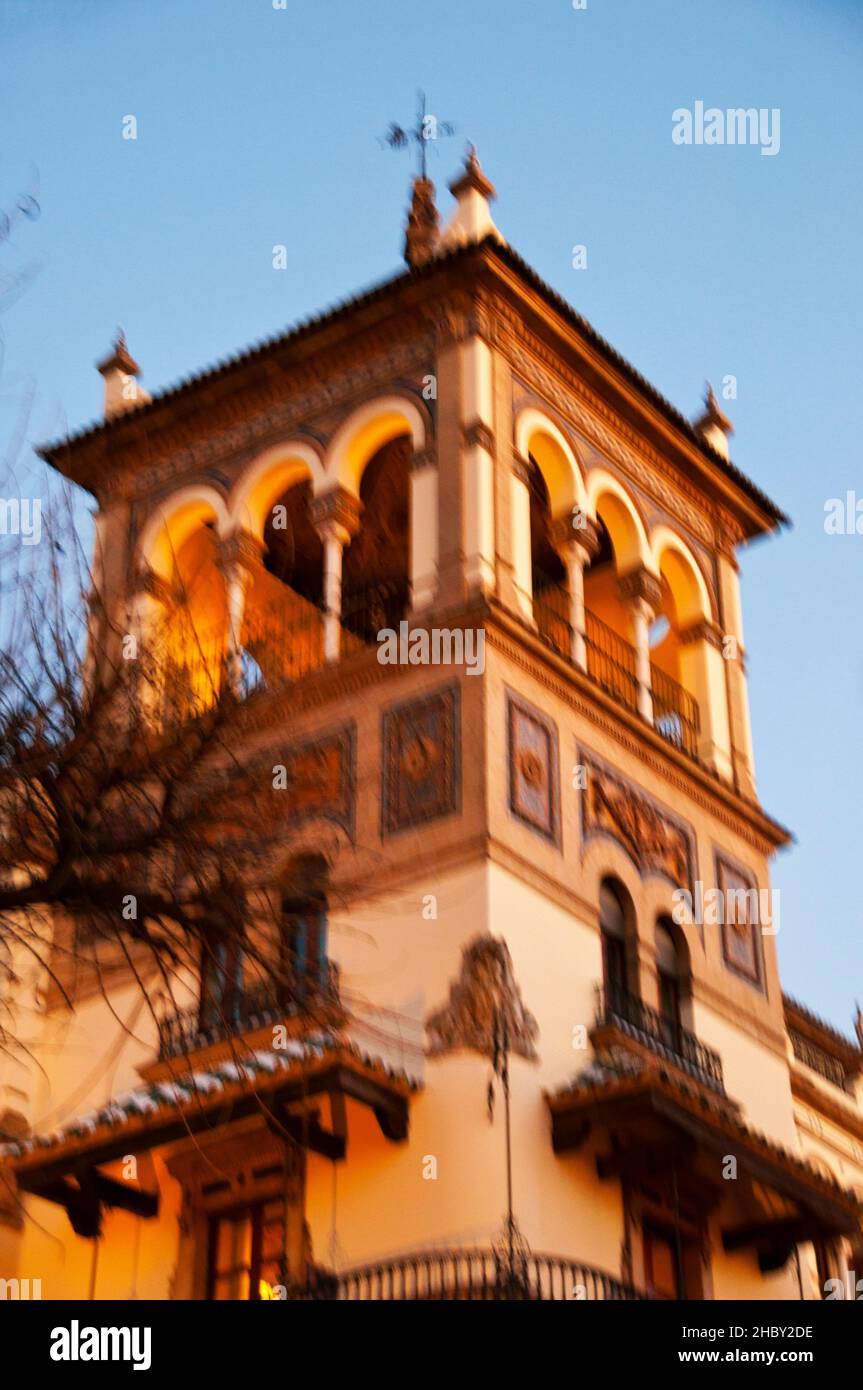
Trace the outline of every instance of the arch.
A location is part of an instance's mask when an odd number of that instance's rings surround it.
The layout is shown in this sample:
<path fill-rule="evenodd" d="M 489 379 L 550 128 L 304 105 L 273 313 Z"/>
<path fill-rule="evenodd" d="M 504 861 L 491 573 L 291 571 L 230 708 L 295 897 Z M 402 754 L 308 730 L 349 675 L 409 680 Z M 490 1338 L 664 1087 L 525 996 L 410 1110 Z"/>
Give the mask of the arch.
<path fill-rule="evenodd" d="M 625 1007 L 625 995 L 639 995 L 638 983 L 637 918 L 634 900 L 622 880 L 616 874 L 605 874 L 599 883 L 599 924 L 602 943 L 603 979 L 608 1006 L 615 1010 Z"/>
<path fill-rule="evenodd" d="M 352 412 L 335 433 L 328 449 L 326 463 L 326 485 L 339 484 L 358 497 L 362 474 L 367 463 L 385 444 L 402 435 L 410 435 L 415 453 L 421 451 L 426 447 L 427 431 L 425 418 L 419 407 L 405 396 L 392 395 L 373 399 Z"/>
<path fill-rule="evenodd" d="M 326 475 L 323 464 L 317 452 L 308 443 L 294 440 L 272 446 L 256 458 L 241 474 L 234 484 L 229 500 L 229 512 L 237 525 L 262 539 L 268 514 L 279 499 L 295 482 L 311 477 L 315 493 L 323 487 Z"/>
<path fill-rule="evenodd" d="M 674 615 L 679 629 L 685 629 L 696 622 L 712 619 L 712 606 L 710 594 L 703 573 L 694 556 L 683 540 L 668 526 L 660 525 L 651 532 L 650 543 L 653 566 L 668 585 L 674 606 Z"/>
<path fill-rule="evenodd" d="M 224 538 L 230 531 L 230 514 L 223 496 L 213 487 L 202 485 L 182 489 L 163 501 L 151 516 L 145 526 L 138 543 L 138 562 L 149 567 L 163 579 L 170 580 L 173 574 L 175 558 L 183 544 L 196 530 L 210 522 L 214 522 L 216 531 L 220 538 Z"/>
<path fill-rule="evenodd" d="M 552 519 L 572 512 L 574 507 L 587 508 L 587 495 L 582 472 L 574 452 L 560 428 L 537 407 L 527 407 L 520 412 L 515 421 L 515 446 L 518 453 L 525 460 L 532 456 L 542 473 L 548 492 Z"/>
<path fill-rule="evenodd" d="M 642 565 L 652 572 L 657 573 L 645 527 L 636 505 L 622 484 L 612 475 L 600 468 L 589 472 L 587 485 L 589 513 L 594 520 L 601 520 L 608 531 L 612 544 L 617 572 L 623 574 Z"/>

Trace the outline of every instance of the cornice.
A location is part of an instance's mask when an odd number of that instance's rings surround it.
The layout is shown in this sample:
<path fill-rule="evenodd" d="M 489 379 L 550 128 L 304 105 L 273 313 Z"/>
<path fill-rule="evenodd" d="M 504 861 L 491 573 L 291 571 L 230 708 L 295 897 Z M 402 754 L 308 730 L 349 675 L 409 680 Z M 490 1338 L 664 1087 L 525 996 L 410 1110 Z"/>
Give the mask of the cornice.
<path fill-rule="evenodd" d="M 152 432 L 142 437 L 116 441 L 116 447 L 91 466 L 94 473 L 101 465 L 108 477 L 90 480 L 100 497 L 110 501 L 122 496 L 132 499 L 147 496 L 165 482 L 179 482 L 200 471 L 216 468 L 297 433 L 321 412 L 358 405 L 374 386 L 392 387 L 394 381 L 419 374 L 433 363 L 435 348 L 433 337 L 408 340 L 389 350 L 382 330 L 369 330 L 365 338 L 381 336 L 381 350 L 369 356 L 368 342 L 361 354 L 355 342 L 336 350 L 322 348 L 316 359 L 290 369 L 290 376 L 275 375 L 214 401 L 201 401 L 201 409 L 161 424 L 150 421 Z M 118 458 L 123 462 L 108 469 L 107 462 Z M 321 358 L 327 359 L 327 371 L 321 369 Z"/>
<path fill-rule="evenodd" d="M 822 1114 L 840 1129 L 863 1141 L 863 1113 L 852 1101 L 847 1108 L 841 1105 L 823 1092 L 818 1086 L 793 1065 L 790 1069 L 792 1095 Z"/>

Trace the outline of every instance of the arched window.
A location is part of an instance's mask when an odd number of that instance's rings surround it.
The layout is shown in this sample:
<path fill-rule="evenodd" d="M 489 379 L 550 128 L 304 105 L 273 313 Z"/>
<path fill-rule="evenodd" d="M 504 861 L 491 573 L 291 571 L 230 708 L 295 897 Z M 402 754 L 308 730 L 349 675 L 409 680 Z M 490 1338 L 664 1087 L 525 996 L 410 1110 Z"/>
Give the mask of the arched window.
<path fill-rule="evenodd" d="M 666 1043 L 676 1051 L 681 1051 L 681 1034 L 684 1024 L 683 1012 L 689 998 L 689 976 L 685 957 L 679 946 L 672 922 L 665 917 L 658 919 L 655 936 L 656 958 L 660 1012 Z"/>
<path fill-rule="evenodd" d="M 283 884 L 280 907 L 280 989 L 284 1002 L 302 1002 L 325 989 L 328 982 L 326 864 L 321 856 L 307 855 L 294 862 Z"/>
<path fill-rule="evenodd" d="M 199 1027 L 203 1030 L 232 1028 L 240 1022 L 243 1002 L 243 954 L 242 943 L 236 936 L 218 933 L 204 943 L 202 951 Z"/>
<path fill-rule="evenodd" d="M 600 925 L 602 937 L 604 983 L 607 997 L 607 1006 L 616 1012 L 624 1011 L 630 992 L 630 986 L 634 977 L 631 958 L 631 907 L 622 886 L 611 880 L 605 880 L 600 887 Z"/>
<path fill-rule="evenodd" d="M 363 509 L 361 528 L 344 554 L 342 620 L 345 628 L 363 641 L 374 641 L 379 630 L 386 627 L 396 628 L 407 610 L 410 586 L 410 467 L 412 444 L 409 435 L 403 435 L 384 444 L 370 460 L 363 473 L 359 493 Z"/>

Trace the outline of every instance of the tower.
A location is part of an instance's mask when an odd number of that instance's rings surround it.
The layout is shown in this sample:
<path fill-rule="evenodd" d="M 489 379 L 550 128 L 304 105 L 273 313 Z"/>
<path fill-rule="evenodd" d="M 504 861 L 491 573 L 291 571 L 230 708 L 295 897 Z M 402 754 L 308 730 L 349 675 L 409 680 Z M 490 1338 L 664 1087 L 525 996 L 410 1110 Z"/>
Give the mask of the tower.
<path fill-rule="evenodd" d="M 712 395 L 694 427 L 507 246 L 490 217 L 492 190 L 473 151 L 452 190 L 457 210 L 439 233 L 427 179 L 416 192 L 405 273 L 283 336 L 44 451 L 45 458 L 95 495 L 106 611 L 156 658 L 191 721 L 229 680 L 240 705 L 234 756 L 261 770 L 260 807 L 272 808 L 271 768 L 308 773 L 305 797 L 283 799 L 290 849 L 249 885 L 281 922 L 275 945 L 320 1006 L 314 1022 L 245 975 L 242 951 L 210 951 L 195 973 L 176 979 L 170 1010 L 121 1044 L 112 1101 L 91 1093 L 87 1125 L 64 1124 L 45 1145 L 15 1138 L 5 1150 L 20 1190 L 80 1241 L 103 1229 L 115 1295 L 132 1277 L 129 1223 L 142 1222 L 150 1296 L 242 1298 L 281 1288 L 330 1296 L 796 1297 L 794 1248 L 854 1228 L 857 1206 L 798 1153 L 767 863 L 788 836 L 758 802 L 750 730 L 736 549 L 784 524 L 782 512 L 729 461 L 726 420 Z M 76 1057 L 98 1058 L 111 1012 L 96 990 L 75 1000 Z M 150 1178 L 131 1203 L 116 1169 L 130 1152 Z"/>

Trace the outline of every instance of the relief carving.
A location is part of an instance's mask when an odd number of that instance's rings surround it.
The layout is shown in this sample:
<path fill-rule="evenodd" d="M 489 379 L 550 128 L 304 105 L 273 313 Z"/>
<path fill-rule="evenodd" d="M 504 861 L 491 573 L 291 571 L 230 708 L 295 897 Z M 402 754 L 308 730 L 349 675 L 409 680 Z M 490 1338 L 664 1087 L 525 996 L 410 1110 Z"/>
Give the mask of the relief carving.
<path fill-rule="evenodd" d="M 694 854 L 692 830 L 627 781 L 582 752 L 578 760 L 588 769 L 587 785 L 583 801 L 582 831 L 584 841 L 599 833 L 609 834 L 623 846 L 644 877 L 651 873 L 661 874 L 676 886 L 692 891 Z"/>
<path fill-rule="evenodd" d="M 538 1059 L 535 1042 L 540 1032 L 535 1018 L 524 1005 L 514 974 L 509 950 L 502 939 L 482 935 L 463 947 L 460 975 L 451 987 L 448 1003 L 428 1017 L 426 1024 L 429 1041 L 427 1052 L 430 1057 L 444 1056 L 459 1050 L 471 1050 L 491 1059 L 496 1059 L 504 1037 L 509 1051 L 531 1061 Z"/>

